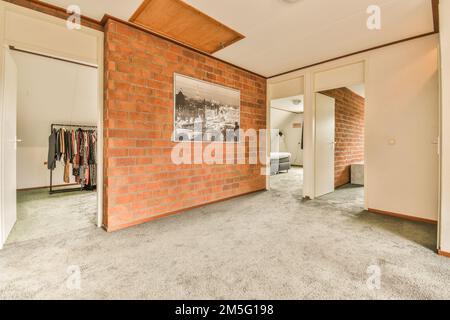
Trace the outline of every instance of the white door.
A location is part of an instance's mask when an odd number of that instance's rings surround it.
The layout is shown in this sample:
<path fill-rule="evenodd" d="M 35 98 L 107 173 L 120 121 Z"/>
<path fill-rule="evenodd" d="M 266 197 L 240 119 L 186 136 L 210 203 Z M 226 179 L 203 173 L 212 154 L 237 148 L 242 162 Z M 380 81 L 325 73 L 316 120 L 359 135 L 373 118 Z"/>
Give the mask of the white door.
<path fill-rule="evenodd" d="M 318 93 L 316 95 L 316 113 L 315 136 L 316 145 L 315 148 L 315 197 L 319 197 L 334 192 L 335 156 L 335 99 Z"/>
<path fill-rule="evenodd" d="M 4 102 L 2 110 L 3 113 L 1 122 L 2 132 L 2 139 L 1 143 L 2 151 L 2 174 L 3 180 L 1 186 L 1 205 L 1 229 L 2 233 L 0 247 L 5 243 L 17 219 L 16 208 L 16 159 L 17 139 L 16 134 L 17 100 L 17 68 L 9 50 L 5 50 L 4 77 L 5 82 L 4 91 Z"/>

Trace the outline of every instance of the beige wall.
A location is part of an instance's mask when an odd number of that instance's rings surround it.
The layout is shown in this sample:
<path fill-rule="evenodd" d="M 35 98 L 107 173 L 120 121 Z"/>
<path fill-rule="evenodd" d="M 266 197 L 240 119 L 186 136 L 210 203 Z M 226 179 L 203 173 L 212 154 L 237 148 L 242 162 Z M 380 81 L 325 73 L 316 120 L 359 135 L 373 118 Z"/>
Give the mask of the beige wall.
<path fill-rule="evenodd" d="M 438 221 L 438 165 L 439 161 L 437 141 L 439 134 L 438 116 L 439 112 L 438 42 L 435 35 L 388 48 L 370 58 L 368 63 L 367 86 L 368 107 L 366 111 L 366 141 L 369 191 L 368 208 L 403 214 Z"/>
<path fill-rule="evenodd" d="M 304 94 L 304 80 L 301 76 L 300 78 L 296 78 L 289 80 L 273 84 L 270 89 L 271 91 L 271 100 L 283 98 L 296 96 Z"/>
<path fill-rule="evenodd" d="M 441 48 L 441 86 L 442 102 L 441 125 L 442 126 L 441 147 L 442 156 L 441 163 L 441 187 L 442 195 L 441 199 L 440 234 L 440 250 L 450 253 L 450 88 L 450 5 L 450 1 L 440 1 L 440 34 L 441 40 L 440 44 Z"/>
<path fill-rule="evenodd" d="M 321 71 L 314 74 L 314 90 L 318 92 L 326 90 L 340 88 L 359 84 L 364 83 L 365 79 L 365 62 L 359 62 L 341 66 L 342 67 L 337 68 L 333 68 L 328 70 Z"/>
<path fill-rule="evenodd" d="M 395 212 L 428 219 L 437 220 L 438 214 L 438 158 L 436 140 L 438 133 L 438 36 L 432 35 L 321 65 L 269 80 L 269 85 L 295 78 L 304 77 L 305 81 L 305 143 L 306 149 L 304 153 L 305 179 L 305 196 L 314 197 L 314 92 L 321 89 L 351 85 L 360 82 L 362 77 L 365 81 L 367 91 L 366 108 L 366 207 L 381 210 Z M 338 67 L 342 72 L 335 72 Z M 347 67 L 354 64 L 355 68 Z"/>

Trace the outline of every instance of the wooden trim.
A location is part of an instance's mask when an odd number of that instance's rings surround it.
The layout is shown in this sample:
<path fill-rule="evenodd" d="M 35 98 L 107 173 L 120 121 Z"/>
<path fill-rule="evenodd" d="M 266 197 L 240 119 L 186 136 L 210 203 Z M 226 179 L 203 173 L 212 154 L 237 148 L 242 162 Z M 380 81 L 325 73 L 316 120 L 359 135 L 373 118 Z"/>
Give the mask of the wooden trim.
<path fill-rule="evenodd" d="M 171 212 L 139 220 L 128 223 L 123 225 L 117 226 L 113 228 L 109 228 L 103 224 L 103 229 L 109 233 L 122 230 L 131 227 L 145 223 L 165 218 L 192 210 L 205 207 L 214 204 L 242 197 L 258 193 L 268 191 L 264 188 L 259 190 L 258 190 L 238 195 L 225 198 L 195 206 L 178 210 Z"/>
<path fill-rule="evenodd" d="M 402 214 L 385 211 L 376 209 L 369 208 L 368 211 L 372 213 L 389 216 L 406 220 L 431 224 L 437 225 L 437 221 L 429 219 L 422 218 L 416 217 L 409 215 Z"/>
<path fill-rule="evenodd" d="M 263 79 L 268 79 L 264 76 L 254 72 L 228 62 L 221 59 L 213 56 L 205 52 L 198 50 L 187 45 L 150 30 L 146 28 L 132 22 L 122 20 L 122 19 L 106 14 L 102 19 L 101 23 L 105 28 L 106 23 L 110 20 L 112 20 L 129 26 L 152 35 L 170 42 L 197 53 L 225 64 L 230 66 Z"/>
<path fill-rule="evenodd" d="M 97 66 L 79 62 L 61 58 L 56 57 L 43 54 L 30 51 L 16 48 L 15 46 L 9 46 L 9 49 L 15 51 L 28 54 L 35 55 L 41 57 L 55 60 L 69 63 L 87 67 L 97 69 L 99 68 Z"/>
<path fill-rule="evenodd" d="M 433 23 L 434 27 L 434 31 L 435 33 L 439 33 L 440 29 L 440 25 L 439 6 L 439 0 L 431 0 L 432 2 Z"/>
<path fill-rule="evenodd" d="M 151 0 L 144 0 L 142 3 L 130 18 L 129 21 L 131 22 L 133 22 L 140 16 L 138 15 L 142 14 L 147 7 Z"/>
<path fill-rule="evenodd" d="M 441 251 L 443 250 L 438 250 L 438 254 L 441 256 L 450 258 L 450 254 L 449 252 Z"/>
<path fill-rule="evenodd" d="M 3 1 L 26 8 L 46 14 L 59 18 L 66 19 L 71 15 L 67 13 L 67 10 L 61 7 L 47 3 L 43 1 L 35 0 L 3 0 Z M 99 21 L 89 17 L 81 15 L 81 24 L 86 27 L 94 29 L 99 31 L 103 31 L 103 26 Z"/>
<path fill-rule="evenodd" d="M 289 74 L 295 72 L 299 71 L 316 66 L 330 62 L 331 62 L 352 56 L 371 51 L 394 45 L 405 42 L 425 37 L 435 34 L 437 33 L 435 32 L 430 32 L 428 33 L 422 34 L 417 36 L 411 37 L 404 39 L 385 44 L 373 47 L 355 52 L 344 55 L 334 58 L 308 65 L 295 69 L 288 71 L 275 75 L 267 77 L 267 79 L 270 79 Z"/>

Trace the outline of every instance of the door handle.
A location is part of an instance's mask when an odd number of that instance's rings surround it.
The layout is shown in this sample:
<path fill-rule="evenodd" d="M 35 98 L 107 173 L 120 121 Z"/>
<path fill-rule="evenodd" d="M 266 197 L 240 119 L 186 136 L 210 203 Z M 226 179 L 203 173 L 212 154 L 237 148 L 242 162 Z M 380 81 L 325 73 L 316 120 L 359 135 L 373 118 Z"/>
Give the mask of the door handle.
<path fill-rule="evenodd" d="M 14 144 L 14 150 L 17 150 L 17 145 L 18 143 L 22 143 L 24 141 L 21 139 L 17 139 L 17 137 L 14 139 L 9 140 L 10 143 Z"/>

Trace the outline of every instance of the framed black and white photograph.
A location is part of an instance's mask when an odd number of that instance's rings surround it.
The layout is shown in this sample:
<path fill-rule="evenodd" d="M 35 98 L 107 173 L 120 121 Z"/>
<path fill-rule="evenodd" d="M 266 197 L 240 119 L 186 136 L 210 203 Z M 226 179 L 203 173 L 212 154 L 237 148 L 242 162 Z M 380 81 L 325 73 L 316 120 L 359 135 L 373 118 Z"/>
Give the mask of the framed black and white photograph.
<path fill-rule="evenodd" d="M 175 73 L 174 78 L 174 127 L 174 142 L 193 141 L 200 141 L 211 142 L 215 141 L 230 142 L 239 142 L 240 116 L 240 91 L 223 86 L 218 85 L 181 75 Z"/>

